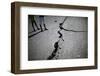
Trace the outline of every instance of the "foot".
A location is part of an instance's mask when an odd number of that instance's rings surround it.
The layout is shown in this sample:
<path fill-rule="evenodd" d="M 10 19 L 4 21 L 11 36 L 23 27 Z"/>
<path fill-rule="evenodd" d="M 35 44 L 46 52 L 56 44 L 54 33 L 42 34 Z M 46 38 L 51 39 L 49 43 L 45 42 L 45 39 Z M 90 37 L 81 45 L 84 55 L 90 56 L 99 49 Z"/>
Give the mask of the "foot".
<path fill-rule="evenodd" d="M 45 30 L 48 30 L 46 27 Z"/>
<path fill-rule="evenodd" d="M 45 23 L 44 25 L 44 29 L 47 30 L 48 30 L 46 27 Z"/>
<path fill-rule="evenodd" d="M 43 32 L 43 30 L 40 31 Z"/>
<path fill-rule="evenodd" d="M 37 28 L 37 30 L 40 30 L 40 28 Z"/>
<path fill-rule="evenodd" d="M 40 27 L 41 33 L 43 30 L 43 29 L 40 23 Z"/>

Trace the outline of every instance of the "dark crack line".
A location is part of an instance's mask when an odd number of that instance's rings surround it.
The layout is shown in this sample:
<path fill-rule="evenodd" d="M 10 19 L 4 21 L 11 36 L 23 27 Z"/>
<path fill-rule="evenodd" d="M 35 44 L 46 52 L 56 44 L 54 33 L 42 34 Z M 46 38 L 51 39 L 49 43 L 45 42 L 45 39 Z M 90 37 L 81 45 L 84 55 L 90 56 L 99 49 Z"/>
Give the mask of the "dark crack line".
<path fill-rule="evenodd" d="M 61 47 L 60 49 L 58 42 L 59 44 L 59 39 L 56 43 L 55 41 L 54 48 L 55 48 L 52 53 L 47 59 L 50 60 L 54 58 L 55 57 L 58 50 L 61 49 Z"/>
<path fill-rule="evenodd" d="M 66 16 L 64 20 L 59 26 L 59 28 L 60 28 L 57 33 L 59 34 L 59 39 L 56 43 L 55 41 L 54 48 L 54 49 L 52 53 L 47 59 L 50 60 L 54 58 L 56 59 L 60 56 L 57 55 L 58 50 L 62 48 L 59 47 L 59 41 L 61 38 L 64 42 L 63 35 L 61 32 L 62 29 L 60 27 L 62 27 L 63 23 L 66 21 L 67 17 Z"/>
<path fill-rule="evenodd" d="M 60 32 L 61 30 L 58 31 L 59 37 L 60 38 L 64 41 L 63 36 L 64 35 Z"/>
<path fill-rule="evenodd" d="M 82 31 L 70 30 L 66 29 L 62 27 L 62 28 L 64 31 L 73 32 L 88 32 L 86 31 Z"/>
<path fill-rule="evenodd" d="M 70 30 L 64 28 L 63 25 L 67 19 L 69 17 L 65 17 L 65 18 L 62 23 L 61 22 L 59 28 L 65 31 L 74 32 L 88 32 L 86 31 L 82 31 Z"/>
<path fill-rule="evenodd" d="M 60 52 L 59 54 L 59 49 L 61 49 L 59 44 L 60 38 L 63 42 L 64 41 L 63 36 L 63 34 L 61 32 L 62 30 L 70 32 L 88 32 L 86 31 L 82 31 L 70 30 L 63 28 L 63 24 L 64 24 L 68 17 L 65 17 L 65 18 L 62 23 L 59 24 L 59 29 L 57 33 L 59 34 L 59 38 L 58 36 L 59 40 L 58 41 L 54 43 L 54 49 L 50 56 L 46 59 L 49 60 L 54 59 L 52 58 L 58 59 Z M 58 51 L 58 56 L 57 54 Z"/>

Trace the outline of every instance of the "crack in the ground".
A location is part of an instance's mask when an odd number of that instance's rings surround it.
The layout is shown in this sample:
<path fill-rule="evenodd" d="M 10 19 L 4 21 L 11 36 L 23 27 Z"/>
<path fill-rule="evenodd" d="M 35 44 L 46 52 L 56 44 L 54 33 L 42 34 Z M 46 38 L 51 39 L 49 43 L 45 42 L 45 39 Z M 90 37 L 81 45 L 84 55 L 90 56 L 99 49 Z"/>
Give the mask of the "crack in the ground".
<path fill-rule="evenodd" d="M 61 48 L 59 44 L 60 40 L 63 41 L 64 41 L 63 36 L 63 34 L 61 32 L 62 30 L 70 32 L 88 32 L 86 31 L 82 31 L 70 30 L 63 28 L 63 25 L 65 21 L 66 21 L 68 17 L 65 17 L 65 18 L 63 22 L 59 24 L 59 29 L 57 33 L 59 34 L 59 40 L 58 41 L 54 43 L 54 49 L 50 56 L 46 59 L 49 60 L 56 58 L 54 59 L 58 59 L 60 53 L 59 52 L 59 51 Z"/>

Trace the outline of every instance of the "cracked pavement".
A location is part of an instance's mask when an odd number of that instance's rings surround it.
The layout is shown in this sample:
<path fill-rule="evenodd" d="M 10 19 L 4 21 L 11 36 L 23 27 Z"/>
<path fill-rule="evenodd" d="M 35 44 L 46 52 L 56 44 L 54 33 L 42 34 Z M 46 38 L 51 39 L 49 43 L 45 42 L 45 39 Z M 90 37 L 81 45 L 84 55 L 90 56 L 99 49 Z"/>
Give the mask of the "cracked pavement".
<path fill-rule="evenodd" d="M 36 35 L 28 39 L 28 60 L 46 60 L 51 54 L 52 56 L 53 51 L 57 48 L 54 47 L 55 43 L 56 43 L 57 46 L 57 43 L 55 42 L 59 41 L 58 46 L 62 49 L 58 49 L 61 51 L 57 52 L 56 58 L 52 58 L 55 59 L 70 59 L 87 58 L 88 56 L 88 51 L 87 51 L 88 49 L 87 44 L 88 46 L 87 39 L 88 39 L 87 37 L 87 33 L 88 29 L 87 31 L 88 26 L 87 21 L 89 20 L 85 17 L 68 17 L 66 21 L 64 22 L 62 30 L 59 28 L 59 24 L 62 23 L 65 17 L 63 16 L 45 16 L 44 18 L 46 26 L 48 29 L 49 30 L 39 33 Z M 31 24 L 29 22 L 28 28 L 28 32 L 31 32 L 32 30 Z M 35 19 L 38 25 L 39 25 L 39 21 L 38 16 L 35 16 Z M 65 40 L 63 42 L 62 38 L 63 39 Z M 59 30 L 60 32 L 60 33 L 58 32 Z M 60 39 L 61 37 L 62 39 Z"/>

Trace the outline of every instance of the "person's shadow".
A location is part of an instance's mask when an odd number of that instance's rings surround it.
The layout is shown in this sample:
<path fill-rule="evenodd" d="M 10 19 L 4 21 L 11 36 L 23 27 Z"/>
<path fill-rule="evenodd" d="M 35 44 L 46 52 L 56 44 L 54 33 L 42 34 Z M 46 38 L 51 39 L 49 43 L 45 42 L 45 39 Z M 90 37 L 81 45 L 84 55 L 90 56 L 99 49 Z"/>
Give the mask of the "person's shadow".
<path fill-rule="evenodd" d="M 47 30 L 48 30 L 44 21 L 44 16 L 39 16 L 39 25 L 37 25 L 37 23 L 35 19 L 35 16 L 31 15 L 29 15 L 29 19 L 31 23 L 33 29 L 34 30 L 28 33 L 28 38 L 30 38 L 38 34 Z"/>

